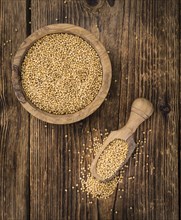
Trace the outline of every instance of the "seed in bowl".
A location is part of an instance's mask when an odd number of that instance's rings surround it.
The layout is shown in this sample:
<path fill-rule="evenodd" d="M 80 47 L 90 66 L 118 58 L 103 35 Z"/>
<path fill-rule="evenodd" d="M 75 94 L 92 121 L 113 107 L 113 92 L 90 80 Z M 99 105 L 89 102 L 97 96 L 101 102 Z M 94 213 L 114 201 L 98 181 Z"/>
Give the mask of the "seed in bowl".
<path fill-rule="evenodd" d="M 35 42 L 28 51 L 22 63 L 21 73 L 22 87 L 27 97 L 36 107 L 49 113 L 61 115 L 74 113 L 84 108 L 94 100 L 100 89 L 102 82 L 103 73 L 100 59 L 94 48 L 87 42 L 81 38 L 72 34 L 60 33 L 62 34 L 53 34 L 47 35 Z"/>

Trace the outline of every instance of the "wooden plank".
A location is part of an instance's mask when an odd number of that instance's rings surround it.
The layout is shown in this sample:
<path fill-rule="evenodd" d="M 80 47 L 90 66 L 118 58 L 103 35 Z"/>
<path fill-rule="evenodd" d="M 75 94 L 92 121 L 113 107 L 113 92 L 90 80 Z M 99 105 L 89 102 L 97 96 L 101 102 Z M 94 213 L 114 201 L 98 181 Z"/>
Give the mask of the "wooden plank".
<path fill-rule="evenodd" d="M 113 69 L 113 78 L 109 96 L 98 111 L 88 118 L 79 123 L 63 126 L 51 125 L 40 121 L 31 116 L 30 131 L 30 153 L 31 215 L 31 219 L 133 219 L 169 219 L 174 220 L 178 219 L 179 208 L 178 203 L 178 115 L 179 111 L 178 104 L 179 91 L 178 86 L 178 58 L 179 54 L 178 47 L 178 1 L 145 1 L 141 0 L 133 1 L 85 1 L 31 0 L 31 28 L 32 32 L 45 25 L 59 22 L 70 23 L 86 28 L 96 35 L 109 51 Z M 91 138 L 97 136 L 101 139 L 101 135 L 106 127 L 109 132 L 123 126 L 129 114 L 131 104 L 134 99 L 141 96 L 149 99 L 154 103 L 155 113 L 152 118 L 141 126 L 136 136 L 136 140 L 147 140 L 145 144 L 139 146 L 137 154 L 129 162 L 129 167 L 125 172 L 124 183 L 119 185 L 113 195 L 107 200 L 95 200 L 91 203 L 80 190 L 80 164 L 81 154 L 77 153 L 86 150 L 84 146 L 92 144 Z M 134 181 L 127 178 L 134 175 Z M 98 131 L 92 131 L 96 127 Z M 87 162 L 91 160 L 86 158 Z"/>
<path fill-rule="evenodd" d="M 179 208 L 178 203 L 178 119 L 179 112 L 178 103 L 179 92 L 178 83 L 178 60 L 179 56 L 178 45 L 178 2 L 168 1 L 137 1 L 135 4 L 130 0 L 128 12 L 124 14 L 127 15 L 129 24 L 124 31 L 125 39 L 128 39 L 125 48 L 123 47 L 121 59 L 122 65 L 127 67 L 121 71 L 124 75 L 128 74 L 127 97 L 127 106 L 130 106 L 130 101 L 139 96 L 148 98 L 153 102 L 155 109 L 155 113 L 151 120 L 144 124 L 137 133 L 137 140 L 141 140 L 145 137 L 147 140 L 143 148 L 139 148 L 136 159 L 130 159 L 129 168 L 125 176 L 135 176 L 134 182 L 125 178 L 124 186 L 125 188 L 122 203 L 118 202 L 119 197 L 117 196 L 116 208 L 125 210 L 120 213 L 123 219 L 178 219 Z M 120 100 L 125 100 L 124 96 L 120 95 Z M 129 54 L 123 55 L 127 48 Z M 121 83 L 125 83 L 123 77 Z M 125 119 L 122 117 L 120 123 Z M 134 164 L 138 161 L 136 168 Z M 148 132 L 151 127 L 152 132 Z M 125 10 L 127 9 L 125 4 Z"/>
<path fill-rule="evenodd" d="M 10 0 L 0 0 L 0 27 L 1 31 L 0 38 L 0 54 L 1 59 L 0 70 L 0 219 L 4 220 L 17 219 L 19 220 L 24 219 L 28 219 L 29 213 L 29 118 L 28 114 L 20 105 L 14 94 L 11 81 L 11 60 L 15 53 L 18 47 L 22 42 L 26 36 L 26 0 L 20 0 L 14 1 Z"/>

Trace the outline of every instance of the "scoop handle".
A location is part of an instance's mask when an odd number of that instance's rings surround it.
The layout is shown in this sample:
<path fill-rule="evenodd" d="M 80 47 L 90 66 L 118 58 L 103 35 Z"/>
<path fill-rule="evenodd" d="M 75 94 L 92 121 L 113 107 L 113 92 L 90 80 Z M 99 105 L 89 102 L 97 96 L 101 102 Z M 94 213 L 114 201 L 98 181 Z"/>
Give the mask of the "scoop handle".
<path fill-rule="evenodd" d="M 131 108 L 131 112 L 128 120 L 125 126 L 127 128 L 133 133 L 134 133 L 140 124 L 151 116 L 153 112 L 153 106 L 151 102 L 144 98 L 137 98 L 133 103 Z"/>

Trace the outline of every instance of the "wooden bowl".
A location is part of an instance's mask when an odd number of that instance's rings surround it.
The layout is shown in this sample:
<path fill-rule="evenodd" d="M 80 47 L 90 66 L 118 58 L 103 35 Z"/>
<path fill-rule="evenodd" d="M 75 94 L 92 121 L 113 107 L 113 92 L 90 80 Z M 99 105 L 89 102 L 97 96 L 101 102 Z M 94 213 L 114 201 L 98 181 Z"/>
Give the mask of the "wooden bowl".
<path fill-rule="evenodd" d="M 37 118 L 50 123 L 59 124 L 67 124 L 76 122 L 81 120 L 85 118 L 91 114 L 101 105 L 105 98 L 107 94 L 110 87 L 111 81 L 112 72 L 110 60 L 108 55 L 104 47 L 95 37 L 95 36 L 88 31 L 78 26 L 73 25 L 69 24 L 52 24 L 54 25 L 49 25 L 42 28 L 36 31 L 27 38 L 24 41 L 19 48 L 14 58 L 12 66 L 12 81 L 15 94 L 18 99 L 24 108 L 30 113 Z M 89 43 L 97 52 L 100 58 L 102 66 L 103 71 L 103 75 L 102 84 L 100 89 L 97 95 L 93 101 L 83 109 L 74 113 L 70 114 L 62 115 L 57 115 L 49 113 L 39 109 L 32 103 L 30 101 L 26 96 L 25 92 L 23 90 L 21 83 L 21 65 L 27 52 L 32 45 L 39 39 L 48 34 L 52 34 L 55 33 L 67 33 L 76 35 L 80 37 Z"/>

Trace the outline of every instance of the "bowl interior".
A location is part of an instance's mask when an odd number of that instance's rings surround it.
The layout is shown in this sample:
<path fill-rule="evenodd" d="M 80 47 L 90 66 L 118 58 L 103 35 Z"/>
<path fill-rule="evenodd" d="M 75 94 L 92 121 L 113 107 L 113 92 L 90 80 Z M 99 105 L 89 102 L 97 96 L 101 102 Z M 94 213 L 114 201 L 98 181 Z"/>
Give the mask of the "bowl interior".
<path fill-rule="evenodd" d="M 46 26 L 36 31 L 31 35 L 22 43 L 15 56 L 12 67 L 12 81 L 15 93 L 18 99 L 26 110 L 34 116 L 42 120 L 50 123 L 59 124 L 67 124 L 76 122 L 81 120 L 85 118 L 91 114 L 101 105 L 105 98 L 107 94 L 110 87 L 111 81 L 111 77 L 112 73 L 110 60 L 108 55 L 103 45 L 88 31 L 78 26 L 73 25 L 69 24 L 57 24 L 53 25 Z M 21 83 L 21 65 L 27 52 L 35 42 L 46 35 L 55 33 L 66 33 L 75 35 L 80 37 L 91 45 L 95 50 L 99 56 L 101 62 L 103 75 L 102 80 L 102 84 L 100 89 L 97 95 L 91 103 L 84 108 L 76 112 L 71 114 L 59 115 L 52 114 L 45 111 L 41 110 L 34 105 L 28 98 L 22 88 Z"/>

